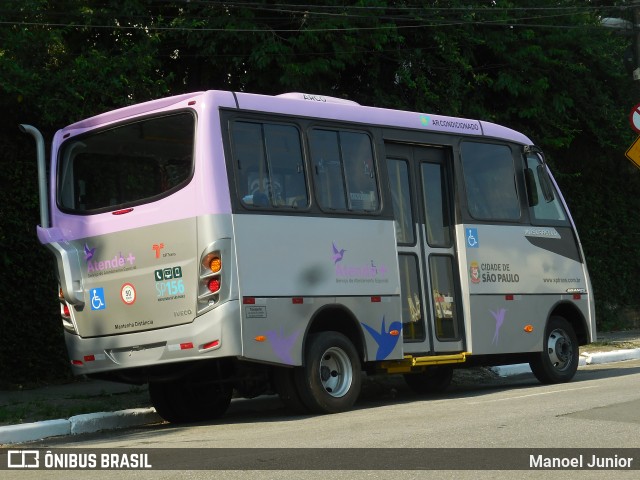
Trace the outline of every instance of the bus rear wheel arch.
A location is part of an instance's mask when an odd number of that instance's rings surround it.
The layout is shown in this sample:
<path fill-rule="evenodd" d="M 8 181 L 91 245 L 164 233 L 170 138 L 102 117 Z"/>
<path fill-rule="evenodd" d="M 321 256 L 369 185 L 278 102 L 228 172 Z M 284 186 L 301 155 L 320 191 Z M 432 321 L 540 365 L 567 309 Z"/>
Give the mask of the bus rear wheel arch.
<path fill-rule="evenodd" d="M 349 410 L 357 399 L 360 393 L 362 378 L 361 365 L 358 352 L 351 341 L 343 334 L 333 331 L 326 331 L 309 335 L 306 343 L 303 366 L 295 369 L 293 373 L 293 380 L 301 401 L 310 412 L 317 413 L 336 413 Z"/>
<path fill-rule="evenodd" d="M 574 328 L 563 316 L 552 316 L 548 321 L 543 339 L 543 350 L 533 356 L 530 362 L 531 370 L 539 381 L 544 384 L 564 383 L 570 381 L 574 376 L 577 370 L 579 361 L 579 343 Z"/>

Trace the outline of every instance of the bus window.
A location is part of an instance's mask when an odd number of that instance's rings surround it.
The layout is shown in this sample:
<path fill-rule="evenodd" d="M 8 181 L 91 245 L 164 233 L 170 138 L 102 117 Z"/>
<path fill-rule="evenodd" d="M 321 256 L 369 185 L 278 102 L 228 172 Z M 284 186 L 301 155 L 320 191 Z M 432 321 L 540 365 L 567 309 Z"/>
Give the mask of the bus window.
<path fill-rule="evenodd" d="M 512 154 L 510 149 L 505 145 L 500 145 L 472 142 L 463 142 L 461 146 L 461 154 L 469 213 L 476 219 L 506 221 L 519 219 L 521 212 L 516 187 L 516 180 Z"/>
<path fill-rule="evenodd" d="M 373 165 L 373 152 L 369 136 L 363 133 L 348 132 L 314 129 L 309 133 L 309 138 L 312 161 L 315 169 L 315 184 L 321 208 L 329 210 L 345 210 L 357 212 L 373 212 L 379 209 L 379 198 L 375 173 Z"/>
<path fill-rule="evenodd" d="M 411 203 L 411 192 L 409 182 L 408 166 L 406 160 L 392 159 L 388 159 L 389 181 L 391 190 L 396 229 L 397 244 L 411 245 L 415 244 L 414 225 Z"/>
<path fill-rule="evenodd" d="M 427 239 L 430 246 L 437 247 L 447 247 L 451 246 L 452 240 L 450 224 L 450 217 L 446 192 L 445 178 L 442 165 L 430 163 L 421 163 L 421 169 L 426 217 Z"/>
<path fill-rule="evenodd" d="M 422 341 L 425 337 L 425 323 L 423 320 L 423 309 L 421 303 L 421 287 L 419 279 L 418 259 L 415 255 L 409 254 L 399 254 L 398 258 L 402 297 L 402 309 L 403 337 L 404 341 Z"/>
<path fill-rule="evenodd" d="M 455 292 L 455 281 L 452 257 L 441 255 L 432 255 L 429 259 L 429 263 L 432 286 L 436 336 L 439 340 L 444 341 L 456 340 L 460 338 L 460 334 L 458 326 L 459 319 L 457 314 Z"/>
<path fill-rule="evenodd" d="M 532 223 L 538 223 L 548 225 L 568 225 L 567 219 L 562 206 L 558 199 L 559 195 L 555 191 L 552 200 L 546 201 L 543 192 L 540 176 L 540 169 L 545 168 L 539 156 L 534 154 L 526 155 L 527 168 L 532 169 L 535 186 L 535 191 L 533 195 L 539 200 L 530 208 Z"/>
<path fill-rule="evenodd" d="M 156 199 L 186 184 L 191 175 L 194 143 L 195 119 L 191 113 L 180 114 L 148 119 L 77 137 L 63 144 L 60 155 L 59 173 L 58 203 L 63 210 L 80 213 L 92 213 Z"/>
<path fill-rule="evenodd" d="M 238 173 L 238 193 L 244 205 L 250 207 L 275 208 L 279 207 L 304 208 L 308 207 L 308 198 L 299 131 L 296 127 L 289 125 L 242 122 L 232 123 L 231 131 L 234 151 Z"/>

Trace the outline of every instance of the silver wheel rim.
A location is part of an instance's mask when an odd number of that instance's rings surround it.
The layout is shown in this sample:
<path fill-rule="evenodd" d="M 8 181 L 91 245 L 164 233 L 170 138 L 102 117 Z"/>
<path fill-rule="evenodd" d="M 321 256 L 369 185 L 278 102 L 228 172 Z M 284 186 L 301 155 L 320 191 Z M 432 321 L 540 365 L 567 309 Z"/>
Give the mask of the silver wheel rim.
<path fill-rule="evenodd" d="M 325 391 L 330 395 L 337 398 L 345 395 L 349 390 L 352 382 L 353 374 L 352 366 L 349 357 L 344 350 L 337 347 L 331 347 L 324 352 L 321 359 L 319 369 L 320 381 Z"/>
<path fill-rule="evenodd" d="M 574 347 L 571 339 L 563 329 L 554 329 L 549 335 L 547 346 L 548 356 L 551 363 L 554 368 L 560 371 L 566 370 L 572 363 Z"/>

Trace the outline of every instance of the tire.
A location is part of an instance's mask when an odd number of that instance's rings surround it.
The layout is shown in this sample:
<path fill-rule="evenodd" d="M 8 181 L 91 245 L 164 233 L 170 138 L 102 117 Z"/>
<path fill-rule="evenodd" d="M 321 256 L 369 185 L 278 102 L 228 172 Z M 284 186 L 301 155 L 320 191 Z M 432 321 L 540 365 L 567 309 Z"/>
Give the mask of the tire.
<path fill-rule="evenodd" d="M 444 392 L 449 386 L 452 380 L 453 374 L 453 367 L 445 365 L 430 367 L 423 372 L 418 373 L 406 374 L 404 376 L 405 381 L 411 390 L 418 394 L 432 394 Z"/>
<path fill-rule="evenodd" d="M 544 384 L 551 384 L 568 382 L 573 378 L 577 370 L 579 361 L 579 347 L 577 337 L 573 328 L 569 322 L 562 317 L 554 316 L 548 322 L 545 333 L 543 351 L 535 355 L 530 362 L 531 370 L 539 381 Z"/>
<path fill-rule="evenodd" d="M 171 423 L 187 423 L 212 420 L 223 415 L 229 407 L 232 395 L 232 389 L 229 385 L 210 383 L 191 383 L 185 380 L 170 382 L 149 382 L 149 392 L 151 401 L 157 412 L 162 418 Z"/>
<path fill-rule="evenodd" d="M 301 400 L 308 410 L 314 413 L 337 413 L 349 410 L 353 405 L 359 396 L 361 387 L 361 365 L 357 351 L 349 339 L 345 336 L 337 332 L 329 331 L 310 335 L 307 342 L 304 359 L 304 367 L 294 369 L 294 380 Z"/>
<path fill-rule="evenodd" d="M 292 368 L 282 367 L 274 367 L 272 377 L 273 387 L 286 407 L 295 413 L 300 414 L 305 414 L 309 413 L 309 410 L 303 402 L 298 392 L 294 377 L 294 370 L 301 367 Z"/>

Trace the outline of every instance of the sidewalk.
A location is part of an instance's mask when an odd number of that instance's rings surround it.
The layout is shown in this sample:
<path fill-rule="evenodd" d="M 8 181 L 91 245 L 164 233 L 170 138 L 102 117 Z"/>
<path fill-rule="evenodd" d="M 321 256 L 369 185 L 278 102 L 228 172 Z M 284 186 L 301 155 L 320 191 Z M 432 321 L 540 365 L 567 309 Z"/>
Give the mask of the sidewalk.
<path fill-rule="evenodd" d="M 46 409 L 50 412 L 64 412 L 65 408 L 80 409 L 98 413 L 87 413 L 63 418 L 0 426 L 0 446 L 30 442 L 56 436 L 73 435 L 164 422 L 151 406 L 146 388 L 95 380 L 81 380 L 67 384 L 46 386 L 38 389 L 15 391 L 0 391 L 0 412 L 3 407 L 22 408 L 26 411 L 37 407 Z M 599 334 L 597 343 L 581 347 L 580 366 L 584 366 L 635 359 L 640 359 L 640 330 L 619 332 L 610 332 Z M 531 373 L 528 364 L 492 367 L 494 373 L 502 377 Z"/>
<path fill-rule="evenodd" d="M 84 379 L 80 379 L 70 383 L 46 386 L 34 389 L 10 391 L 0 391 L 0 409 L 4 406 L 24 415 L 26 422 L 13 425 L 0 425 L 0 445 L 23 443 L 56 436 L 71 435 L 150 424 L 163 421 L 151 406 L 146 387 L 133 387 L 129 385 L 112 382 Z M 30 418 L 55 417 L 57 412 L 60 419 L 29 421 Z M 67 417 L 64 412 L 88 412 Z"/>

